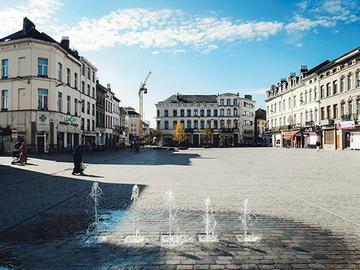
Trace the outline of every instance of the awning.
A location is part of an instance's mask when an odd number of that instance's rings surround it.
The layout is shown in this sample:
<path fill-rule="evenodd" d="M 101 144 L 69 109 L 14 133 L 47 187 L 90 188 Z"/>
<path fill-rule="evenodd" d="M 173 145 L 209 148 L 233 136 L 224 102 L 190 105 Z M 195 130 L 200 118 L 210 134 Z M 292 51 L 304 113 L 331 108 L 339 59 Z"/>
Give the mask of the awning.
<path fill-rule="evenodd" d="M 297 130 L 298 131 L 293 131 L 283 132 L 283 135 L 284 139 L 288 140 L 292 140 L 292 139 L 296 133 L 300 132 Z"/>

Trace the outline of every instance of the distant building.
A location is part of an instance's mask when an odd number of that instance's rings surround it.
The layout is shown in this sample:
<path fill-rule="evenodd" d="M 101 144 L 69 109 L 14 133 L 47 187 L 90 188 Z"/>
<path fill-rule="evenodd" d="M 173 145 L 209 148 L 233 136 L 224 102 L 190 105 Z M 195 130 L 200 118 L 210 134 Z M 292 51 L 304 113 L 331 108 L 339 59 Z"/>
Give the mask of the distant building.
<path fill-rule="evenodd" d="M 128 128 L 127 128 L 130 140 L 134 138 L 139 138 L 140 134 L 141 123 L 141 119 L 140 114 L 136 112 L 134 108 L 130 107 L 127 107 L 125 108 L 127 113 L 126 118 L 126 124 Z"/>
<path fill-rule="evenodd" d="M 163 139 L 163 144 L 168 145 L 173 144 L 172 135 L 173 129 L 178 122 L 184 125 L 187 136 L 186 144 L 193 146 L 200 146 L 204 144 L 203 135 L 205 129 L 211 132 L 211 144 L 215 146 L 234 146 L 242 144 L 252 144 L 254 141 L 255 102 L 249 94 L 244 97 L 240 97 L 239 94 L 227 93 L 215 95 L 182 95 L 178 93 L 169 97 L 165 100 L 156 104 L 157 114 L 157 128 L 161 130 Z"/>
<path fill-rule="evenodd" d="M 255 139 L 256 143 L 263 143 L 264 141 L 264 136 L 266 129 L 266 110 L 259 108 L 261 109 L 256 110 L 255 115 Z"/>

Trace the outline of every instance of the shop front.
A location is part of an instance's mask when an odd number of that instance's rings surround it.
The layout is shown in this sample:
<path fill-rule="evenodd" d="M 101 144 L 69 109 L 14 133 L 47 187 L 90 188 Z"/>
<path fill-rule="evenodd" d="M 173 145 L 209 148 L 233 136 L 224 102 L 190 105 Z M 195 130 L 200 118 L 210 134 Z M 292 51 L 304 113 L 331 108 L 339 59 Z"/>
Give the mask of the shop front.
<path fill-rule="evenodd" d="M 303 143 L 303 147 L 306 148 L 316 148 L 316 144 L 321 141 L 321 135 L 320 128 L 318 127 L 307 127 L 302 129 Z"/>
<path fill-rule="evenodd" d="M 282 133 L 283 139 L 283 147 L 290 148 L 298 147 L 301 141 L 298 139 L 296 135 L 298 134 L 300 130 L 293 130 L 289 131 L 285 131 Z"/>
<path fill-rule="evenodd" d="M 337 125 L 339 140 L 339 144 L 338 148 L 341 149 L 351 149 L 351 139 L 353 133 L 353 140 L 355 140 L 355 145 L 353 142 L 353 147 L 358 147 L 356 146 L 357 136 L 356 132 L 360 130 L 356 130 L 359 128 L 356 128 L 355 123 L 354 121 L 342 121 L 344 122 L 339 122 Z"/>
<path fill-rule="evenodd" d="M 322 142 L 323 149 L 330 150 L 335 150 L 336 148 L 336 141 L 340 141 L 336 138 L 339 138 L 337 134 L 336 129 L 332 127 L 326 128 L 327 127 L 323 127 L 322 134 L 323 141 Z"/>

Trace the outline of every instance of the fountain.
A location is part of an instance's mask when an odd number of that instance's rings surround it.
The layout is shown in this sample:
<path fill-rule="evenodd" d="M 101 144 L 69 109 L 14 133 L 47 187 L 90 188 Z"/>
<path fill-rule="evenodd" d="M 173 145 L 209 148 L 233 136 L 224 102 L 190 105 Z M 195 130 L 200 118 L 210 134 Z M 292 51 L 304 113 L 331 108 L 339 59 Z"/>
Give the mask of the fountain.
<path fill-rule="evenodd" d="M 133 231 L 132 235 L 126 236 L 124 240 L 125 243 L 130 244 L 136 244 L 143 243 L 145 240 L 145 238 L 141 236 L 140 235 L 140 229 L 138 228 L 136 228 L 135 223 L 136 225 L 135 215 L 133 215 L 132 224 Z M 139 198 L 139 187 L 136 185 L 134 185 L 132 189 L 131 200 L 133 202 L 133 206 L 135 206 Z"/>
<path fill-rule="evenodd" d="M 98 182 L 94 182 L 91 189 L 89 196 L 94 202 L 94 222 L 89 226 L 87 231 L 88 233 L 92 232 L 96 234 L 97 234 L 98 230 L 99 219 L 98 212 L 98 208 L 100 200 L 101 197 L 103 193 L 100 187 L 99 186 Z"/>
<path fill-rule="evenodd" d="M 205 201 L 205 206 L 206 210 L 203 223 L 205 224 L 205 234 L 206 235 L 202 234 L 198 236 L 199 242 L 218 242 L 218 238 L 216 236 L 214 231 L 217 224 L 215 217 L 212 210 L 211 203 L 210 199 L 208 197 Z"/>
<path fill-rule="evenodd" d="M 243 215 L 240 216 L 240 219 L 243 225 L 243 234 L 241 235 L 236 235 L 237 240 L 240 242 L 254 242 L 259 241 L 261 237 L 259 235 L 255 235 L 253 230 L 254 224 L 257 218 L 255 214 L 251 213 L 248 209 L 248 199 L 244 199 L 244 208 Z"/>
<path fill-rule="evenodd" d="M 173 227 L 176 221 L 177 207 L 176 209 L 175 197 L 172 191 L 170 190 L 166 193 L 168 204 L 168 222 L 169 226 L 168 235 L 162 235 L 161 238 L 161 242 L 166 245 L 171 246 L 177 246 L 192 240 L 190 238 L 183 235 L 180 235 L 174 232 L 174 228 Z"/>

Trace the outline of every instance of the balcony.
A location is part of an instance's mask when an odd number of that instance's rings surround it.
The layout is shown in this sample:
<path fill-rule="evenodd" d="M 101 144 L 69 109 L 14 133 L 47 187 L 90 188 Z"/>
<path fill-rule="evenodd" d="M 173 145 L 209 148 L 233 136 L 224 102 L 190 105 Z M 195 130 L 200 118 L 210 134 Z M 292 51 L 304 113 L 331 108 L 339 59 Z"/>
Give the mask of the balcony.
<path fill-rule="evenodd" d="M 334 125 L 334 120 L 332 119 L 324 119 L 320 120 L 320 125 L 323 126 L 330 126 Z"/>
<path fill-rule="evenodd" d="M 356 114 L 345 114 L 347 115 L 342 115 L 341 118 L 342 121 L 357 121 L 358 119 L 358 115 Z"/>
<path fill-rule="evenodd" d="M 310 127 L 314 126 L 314 121 L 306 121 L 305 123 L 305 127 Z"/>

